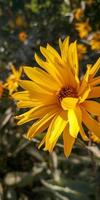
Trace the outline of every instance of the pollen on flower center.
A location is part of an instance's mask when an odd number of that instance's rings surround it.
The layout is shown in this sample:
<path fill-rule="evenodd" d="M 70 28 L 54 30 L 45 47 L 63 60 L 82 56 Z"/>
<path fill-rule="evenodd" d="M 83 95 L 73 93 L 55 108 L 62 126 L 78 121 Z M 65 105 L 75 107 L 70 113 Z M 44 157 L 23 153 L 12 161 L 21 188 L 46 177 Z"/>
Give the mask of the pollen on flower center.
<path fill-rule="evenodd" d="M 75 89 L 76 88 L 70 87 L 65 87 L 61 88 L 61 89 L 57 94 L 57 99 L 60 101 L 62 101 L 63 98 L 68 97 L 77 97 L 77 93 Z"/>

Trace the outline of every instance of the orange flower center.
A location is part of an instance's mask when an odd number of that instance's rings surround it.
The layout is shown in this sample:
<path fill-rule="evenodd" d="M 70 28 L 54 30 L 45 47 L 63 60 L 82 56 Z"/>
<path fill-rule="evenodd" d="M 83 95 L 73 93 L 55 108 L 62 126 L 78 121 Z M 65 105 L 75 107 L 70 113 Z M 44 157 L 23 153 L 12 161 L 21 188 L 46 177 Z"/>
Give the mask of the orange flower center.
<path fill-rule="evenodd" d="M 58 92 L 57 96 L 57 99 L 60 101 L 62 101 L 63 98 L 68 97 L 72 97 L 76 98 L 77 97 L 77 93 L 75 88 L 71 87 L 65 87 L 61 88 L 62 89 Z"/>

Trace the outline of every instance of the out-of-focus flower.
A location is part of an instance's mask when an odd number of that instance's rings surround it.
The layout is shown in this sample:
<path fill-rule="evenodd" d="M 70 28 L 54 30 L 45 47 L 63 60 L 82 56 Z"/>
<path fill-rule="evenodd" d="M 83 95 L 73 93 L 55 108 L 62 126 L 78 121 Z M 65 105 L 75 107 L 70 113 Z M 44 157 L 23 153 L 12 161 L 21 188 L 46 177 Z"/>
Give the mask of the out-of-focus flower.
<path fill-rule="evenodd" d="M 20 79 L 22 72 L 22 67 L 19 68 L 19 70 L 16 70 L 16 69 L 12 64 L 11 67 L 12 72 L 7 79 L 5 85 L 4 83 L 4 87 L 8 89 L 9 91 L 10 96 L 14 91 L 16 91 L 17 88 L 19 84 L 18 83 Z"/>
<path fill-rule="evenodd" d="M 15 24 L 13 20 L 11 18 L 8 22 L 8 26 L 12 29 L 16 28 L 15 27 Z"/>
<path fill-rule="evenodd" d="M 84 15 L 84 11 L 80 8 L 78 8 L 73 11 L 74 17 L 76 20 L 80 20 L 83 16 Z"/>
<path fill-rule="evenodd" d="M 83 59 L 84 55 L 87 51 L 87 49 L 85 45 L 83 44 L 78 44 L 77 47 L 79 60 Z"/>
<path fill-rule="evenodd" d="M 75 25 L 75 29 L 77 30 L 80 37 L 81 38 L 86 38 L 91 30 L 92 30 L 91 26 L 90 26 L 88 21 L 84 22 L 77 22 Z"/>
<path fill-rule="evenodd" d="M 90 137 L 93 142 L 100 143 L 100 138 L 95 135 L 96 134 L 91 133 L 91 136 Z"/>
<path fill-rule="evenodd" d="M 96 32 L 98 33 L 95 33 L 90 41 L 91 49 L 94 50 L 100 50 L 100 32 Z"/>
<path fill-rule="evenodd" d="M 44 137 L 39 146 L 39 147 L 44 144 L 45 146 L 45 150 L 52 151 L 59 137 L 63 134 L 64 150 L 65 155 L 69 156 L 76 138 L 78 137 L 79 131 L 82 138 L 87 141 L 88 138 L 83 128 L 82 122 L 86 127 L 98 137 L 100 137 L 100 123 L 94 119 L 93 115 L 100 116 L 100 104 L 92 99 L 100 97 L 100 86 L 97 85 L 100 84 L 100 77 L 95 77 L 96 73 L 100 67 L 100 58 L 92 67 L 89 65 L 87 66 L 87 70 L 84 76 L 80 80 L 79 75 L 79 70 L 77 50 L 77 46 L 76 42 L 69 44 L 69 38 L 67 37 L 63 42 L 59 39 L 59 43 L 61 54 L 60 56 L 58 53 L 51 45 L 47 44 L 46 48 L 40 46 L 40 50 L 46 60 L 45 61 L 40 58 L 35 53 L 35 58 L 37 62 L 41 68 L 24 67 L 24 73 L 32 80 L 20 80 L 19 83 L 24 90 L 13 94 L 13 98 L 18 101 L 17 107 L 22 108 L 29 108 L 30 110 L 16 117 L 19 120 L 18 125 L 20 125 L 30 121 L 35 120 L 34 124 L 29 128 L 26 138 L 31 139 L 41 133 L 48 128 L 47 132 Z"/>
<path fill-rule="evenodd" d="M 15 24 L 17 27 L 21 27 L 26 28 L 27 26 L 27 24 L 25 20 L 24 16 L 18 15 L 15 20 Z"/>
<path fill-rule="evenodd" d="M 94 3 L 94 0 L 86 0 L 86 4 L 90 6 Z"/>
<path fill-rule="evenodd" d="M 25 42 L 26 41 L 28 36 L 27 35 L 24 31 L 23 31 L 19 33 L 18 38 L 21 42 Z"/>
<path fill-rule="evenodd" d="M 0 98 L 1 98 L 3 93 L 4 87 L 1 81 L 0 84 Z"/>

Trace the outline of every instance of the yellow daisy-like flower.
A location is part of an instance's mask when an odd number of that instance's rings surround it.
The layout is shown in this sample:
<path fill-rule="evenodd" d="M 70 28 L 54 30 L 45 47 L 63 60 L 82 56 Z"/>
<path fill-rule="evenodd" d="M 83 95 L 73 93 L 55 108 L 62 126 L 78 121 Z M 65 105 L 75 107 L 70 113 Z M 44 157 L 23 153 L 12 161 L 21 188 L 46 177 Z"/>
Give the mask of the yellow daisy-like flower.
<path fill-rule="evenodd" d="M 81 38 L 86 38 L 91 30 L 92 30 L 91 26 L 90 26 L 88 21 L 84 22 L 77 22 L 75 25 L 75 29 L 77 30 L 80 37 Z"/>
<path fill-rule="evenodd" d="M 3 93 L 4 87 L 1 81 L 0 84 L 0 98 L 1 98 Z"/>
<path fill-rule="evenodd" d="M 87 51 L 87 49 L 85 45 L 83 44 L 78 44 L 77 46 L 78 56 L 79 60 L 83 59 L 84 55 Z"/>
<path fill-rule="evenodd" d="M 100 32 L 96 32 L 98 33 L 95 33 L 90 41 L 91 49 L 94 50 L 100 50 Z"/>
<path fill-rule="evenodd" d="M 76 8 L 73 12 L 74 14 L 74 18 L 77 20 L 80 20 L 83 15 L 84 15 L 84 11 L 80 8 L 79 8 L 77 10 Z"/>
<path fill-rule="evenodd" d="M 17 69 L 11 64 L 11 66 L 12 74 L 8 76 L 10 77 L 7 78 L 5 85 L 4 83 L 4 87 L 8 89 L 9 91 L 10 96 L 15 90 L 16 92 L 17 86 L 18 88 L 18 83 L 20 79 L 22 72 L 22 68 L 21 66 L 19 70 L 15 70 Z"/>
<path fill-rule="evenodd" d="M 66 156 L 69 156 L 76 138 L 77 138 L 79 132 L 83 139 L 87 141 L 88 139 L 85 133 L 83 128 L 82 123 L 91 131 L 95 133 L 96 136 L 100 137 L 100 123 L 95 120 L 93 116 L 100 116 L 100 104 L 92 99 L 95 98 L 100 97 L 100 86 L 97 85 L 100 84 L 100 77 L 95 77 L 96 72 L 100 69 L 100 58 L 92 67 L 88 64 L 86 73 L 80 81 L 79 76 L 79 69 L 77 53 L 77 46 L 76 41 L 70 44 L 69 43 L 69 39 L 68 37 L 62 42 L 59 38 L 59 43 L 61 55 L 51 46 L 48 43 L 46 48 L 40 47 L 41 52 L 45 58 L 45 61 L 40 58 L 35 53 L 35 58 L 37 62 L 41 68 L 33 67 L 35 68 L 25 66 L 24 69 L 25 74 L 32 80 L 20 80 L 19 84 L 25 91 L 18 92 L 13 94 L 13 98 L 18 101 L 17 107 L 22 108 L 29 108 L 30 110 L 16 117 L 19 120 L 18 125 L 23 124 L 32 120 L 36 120 L 33 124 L 29 129 L 27 134 L 27 138 L 31 139 L 40 133 L 47 129 L 47 132 L 44 137 L 40 144 L 40 146 L 44 144 L 45 146 L 45 150 L 52 151 L 59 137 L 63 134 L 64 148 L 64 152 Z"/>

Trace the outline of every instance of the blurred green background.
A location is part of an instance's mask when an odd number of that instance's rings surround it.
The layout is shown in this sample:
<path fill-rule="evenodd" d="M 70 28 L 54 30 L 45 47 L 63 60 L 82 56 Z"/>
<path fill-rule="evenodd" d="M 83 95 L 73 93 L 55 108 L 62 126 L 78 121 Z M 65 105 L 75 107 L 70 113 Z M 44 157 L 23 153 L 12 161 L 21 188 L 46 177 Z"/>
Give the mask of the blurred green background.
<path fill-rule="evenodd" d="M 99 144 L 94 143 L 86 144 L 79 140 L 77 141 L 72 153 L 68 159 L 64 157 L 62 141 L 60 140 L 52 154 L 37 149 L 37 144 L 40 138 L 34 140 L 30 142 L 23 138 L 22 134 L 26 132 L 27 125 L 25 125 L 18 127 L 14 118 L 17 112 L 15 104 L 8 95 L 6 90 L 0 100 L 0 200 L 100 200 L 100 155 Z M 81 6 L 85 11 L 85 18 L 88 19 L 92 28 L 92 32 L 98 31 L 100 27 L 99 21 L 100 5 L 100 0 L 88 1 L 74 0 L 76 1 L 68 0 L 0 0 L 0 81 L 5 81 L 10 72 L 10 68 L 9 64 L 13 63 L 18 69 L 20 65 L 28 65 L 32 66 L 36 65 L 34 58 L 34 53 L 39 51 L 39 46 L 41 45 L 45 46 L 48 42 L 58 49 L 58 41 L 59 37 L 64 38 L 69 34 L 72 40 L 76 39 L 87 45 L 87 54 L 84 59 L 80 63 L 81 67 L 81 73 L 85 71 L 85 65 L 88 63 L 93 63 L 99 57 L 100 53 L 99 51 L 91 51 L 91 50 L 86 40 L 81 40 L 78 35 L 75 29 L 73 15 L 73 11 Z M 86 3 L 90 1 L 90 4 Z"/>

